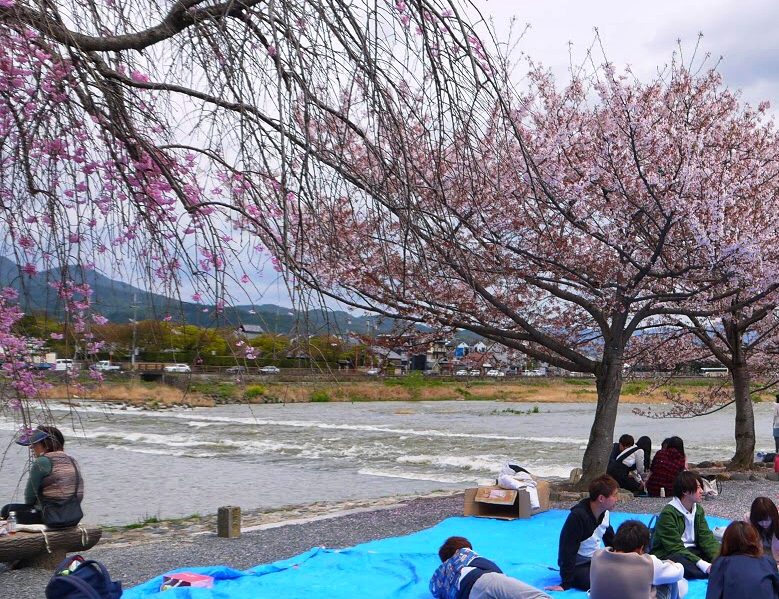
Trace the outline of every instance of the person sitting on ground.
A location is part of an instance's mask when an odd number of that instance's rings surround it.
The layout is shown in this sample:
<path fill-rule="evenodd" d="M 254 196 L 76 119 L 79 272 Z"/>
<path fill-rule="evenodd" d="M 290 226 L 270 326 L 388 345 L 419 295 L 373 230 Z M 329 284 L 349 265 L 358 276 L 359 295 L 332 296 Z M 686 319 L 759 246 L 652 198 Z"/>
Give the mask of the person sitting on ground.
<path fill-rule="evenodd" d="M 705 599 L 741 599 L 747 597 L 751 599 L 779 599 L 779 575 L 775 563 L 763 554 L 762 544 L 757 530 L 748 522 L 734 521 L 725 529 L 720 556 L 715 559 L 712 565 Z"/>
<path fill-rule="evenodd" d="M 749 513 L 744 515 L 744 521 L 749 522 L 755 527 L 761 540 L 764 554 L 776 563 L 779 562 L 779 512 L 774 502 L 769 497 L 756 497 L 753 502 Z"/>
<path fill-rule="evenodd" d="M 612 550 L 604 549 L 596 551 L 592 558 L 590 573 L 591 582 L 590 599 L 682 599 L 686 594 L 688 588 L 682 565 L 671 561 L 662 561 L 653 555 L 646 553 L 650 540 L 650 532 L 646 525 L 636 520 L 627 520 L 621 524 L 614 537 Z"/>
<path fill-rule="evenodd" d="M 437 569 L 430 580 L 429 589 L 432 595 L 437 599 L 550 599 L 549 595 L 516 579 L 503 574 L 500 568 L 493 562 L 476 554 L 472 549 L 471 543 L 464 537 L 454 536 L 447 539 L 440 548 L 438 553 L 442 563 Z"/>
<path fill-rule="evenodd" d="M 682 471 L 677 477 L 673 485 L 674 497 L 661 511 L 658 517 L 653 542 L 652 553 L 661 559 L 668 559 L 681 564 L 684 568 L 684 575 L 686 579 L 707 578 L 711 567 L 711 561 L 717 556 L 720 547 L 705 519 L 705 512 L 701 505 L 703 486 L 702 479 L 698 474 L 688 471 Z"/>
<path fill-rule="evenodd" d="M 11 511 L 16 512 L 17 524 L 44 524 L 43 506 L 49 502 L 54 503 L 70 499 L 75 492 L 80 503 L 83 498 L 84 486 L 76 461 L 64 452 L 64 436 L 57 427 L 40 425 L 34 430 L 21 436 L 15 443 L 24 446 L 29 446 L 35 457 L 31 467 L 25 490 L 25 503 L 7 504 L 0 511 L 0 518 L 6 519 Z"/>
<path fill-rule="evenodd" d="M 644 451 L 636 445 L 632 436 L 628 434 L 623 434 L 619 439 L 618 447 L 620 452 L 609 462 L 607 472 L 610 475 L 617 481 L 620 487 L 635 493 L 643 492 L 644 487 L 643 483 L 644 469 Z"/>
<path fill-rule="evenodd" d="M 598 549 L 611 545 L 614 535 L 613 529 L 610 525 L 610 512 L 617 503 L 619 486 L 616 480 L 607 473 L 594 479 L 588 487 L 589 497 L 581 500 L 571 510 L 561 530 L 559 543 L 558 558 L 561 580 L 560 585 L 546 587 L 546 590 L 562 591 L 572 587 L 585 591 L 590 589 L 590 564 L 592 556 Z"/>
<path fill-rule="evenodd" d="M 675 479 L 680 472 L 686 469 L 687 465 L 683 441 L 677 435 L 664 440 L 662 448 L 657 451 L 652 461 L 651 468 L 651 475 L 647 483 L 647 490 L 650 496 L 657 497 L 661 495 L 660 489 L 663 488 L 666 496 L 671 496 Z"/>
<path fill-rule="evenodd" d="M 636 445 L 642 449 L 644 454 L 644 480 L 646 481 L 649 475 L 651 467 L 651 449 L 652 445 L 650 437 L 646 436 L 642 436 L 636 441 Z"/>

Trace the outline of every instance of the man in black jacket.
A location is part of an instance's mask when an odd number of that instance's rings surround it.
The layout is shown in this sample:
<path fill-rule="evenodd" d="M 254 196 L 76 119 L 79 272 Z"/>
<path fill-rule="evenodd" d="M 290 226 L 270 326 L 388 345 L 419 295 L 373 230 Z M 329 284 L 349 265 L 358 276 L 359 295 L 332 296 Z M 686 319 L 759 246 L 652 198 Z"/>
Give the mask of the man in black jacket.
<path fill-rule="evenodd" d="M 586 591 L 590 589 L 590 561 L 595 551 L 611 545 L 614 535 L 609 519 L 609 512 L 616 505 L 619 486 L 616 480 L 607 473 L 593 480 L 588 487 L 589 498 L 583 499 L 572 508 L 564 524 L 560 534 L 558 557 L 561 577 L 561 585 L 546 587 L 546 590 L 562 591 L 572 587 Z"/>

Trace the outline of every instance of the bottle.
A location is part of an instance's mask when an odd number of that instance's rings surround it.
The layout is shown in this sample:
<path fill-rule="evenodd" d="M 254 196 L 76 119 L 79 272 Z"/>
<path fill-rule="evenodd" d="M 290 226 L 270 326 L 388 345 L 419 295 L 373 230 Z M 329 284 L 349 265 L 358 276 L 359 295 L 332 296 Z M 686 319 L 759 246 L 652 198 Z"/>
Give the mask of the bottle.
<path fill-rule="evenodd" d="M 661 486 L 659 495 L 661 498 L 665 498 L 666 497 L 666 493 L 665 489 L 666 488 Z"/>
<path fill-rule="evenodd" d="M 16 527 L 17 521 L 16 516 L 16 512 L 10 511 L 8 515 L 7 522 L 7 529 L 9 534 L 16 534 Z"/>

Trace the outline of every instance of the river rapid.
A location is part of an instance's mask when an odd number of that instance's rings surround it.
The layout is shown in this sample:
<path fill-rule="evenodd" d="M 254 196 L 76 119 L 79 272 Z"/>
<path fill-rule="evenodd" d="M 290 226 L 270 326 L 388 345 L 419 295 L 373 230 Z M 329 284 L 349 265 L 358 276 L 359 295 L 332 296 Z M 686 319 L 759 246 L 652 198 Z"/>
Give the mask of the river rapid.
<path fill-rule="evenodd" d="M 572 468 L 580 465 L 595 410 L 595 404 L 538 404 L 538 414 L 531 403 L 440 401 L 430 402 L 325 403 L 246 405 L 152 411 L 95 403 L 82 405 L 72 411 L 64 404 L 50 403 L 51 412 L 67 438 L 66 450 L 79 461 L 86 483 L 84 507 L 87 521 L 104 524 L 128 524 L 152 517 L 167 518 L 214 513 L 220 505 L 239 505 L 245 510 L 266 510 L 321 501 L 343 501 L 459 489 L 493 480 L 505 459 L 515 460 L 540 476 L 567 476 Z M 712 415 L 687 420 L 651 419 L 631 413 L 635 405 L 622 405 L 619 412 L 615 434 L 650 435 L 655 451 L 663 437 L 681 435 L 690 462 L 729 458 L 734 450 L 733 432 L 735 412 L 733 405 Z M 0 504 L 23 499 L 28 450 L 12 443 L 17 425 L 10 414 L 0 416 Z M 773 451 L 771 404 L 755 404 L 758 450 Z"/>

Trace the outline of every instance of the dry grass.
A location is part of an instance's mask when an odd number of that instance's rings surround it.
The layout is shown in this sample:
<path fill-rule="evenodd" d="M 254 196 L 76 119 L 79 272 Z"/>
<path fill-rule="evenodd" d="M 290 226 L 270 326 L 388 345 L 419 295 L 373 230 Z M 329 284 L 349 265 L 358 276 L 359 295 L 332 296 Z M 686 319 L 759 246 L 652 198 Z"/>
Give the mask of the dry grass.
<path fill-rule="evenodd" d="M 302 403 L 314 401 L 401 401 L 488 400 L 523 403 L 596 403 L 597 395 L 594 381 L 587 379 L 566 380 L 556 379 L 515 381 L 417 381 L 413 384 L 387 384 L 382 380 L 336 383 L 307 384 L 303 383 L 274 383 L 263 385 L 265 392 L 247 400 L 253 403 L 282 402 L 287 403 Z M 82 399 L 159 407 L 180 405 L 212 407 L 216 402 L 204 392 L 184 391 L 168 384 L 133 383 L 96 385 L 86 390 L 64 385 L 56 385 L 45 393 L 43 399 Z M 652 390 L 647 383 L 631 383 L 625 385 L 620 401 L 624 403 L 653 404 L 668 403 L 662 389 Z M 700 385 L 677 385 L 672 389 L 685 398 L 692 399 L 695 393 L 703 390 Z M 233 395 L 224 397 L 225 401 L 247 401 L 237 388 Z"/>
<path fill-rule="evenodd" d="M 213 407 L 215 401 L 197 393 L 186 392 L 174 387 L 162 384 L 146 385 L 148 384 L 123 384 L 99 385 L 85 389 L 64 385 L 56 385 L 42 394 L 44 399 L 60 399 L 64 398 L 127 403 L 133 405 L 158 405 L 163 406 L 186 405 L 196 407 Z"/>

